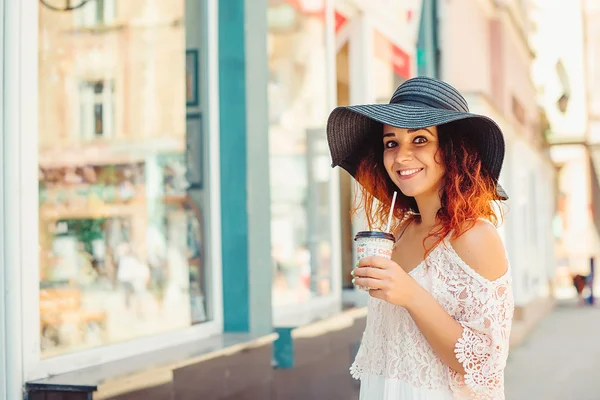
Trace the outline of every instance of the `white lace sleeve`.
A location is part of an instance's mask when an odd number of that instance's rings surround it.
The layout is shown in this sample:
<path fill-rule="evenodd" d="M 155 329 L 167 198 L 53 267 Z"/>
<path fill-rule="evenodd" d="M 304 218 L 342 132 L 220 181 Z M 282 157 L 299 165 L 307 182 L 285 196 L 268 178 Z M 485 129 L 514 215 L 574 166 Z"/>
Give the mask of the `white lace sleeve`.
<path fill-rule="evenodd" d="M 450 383 L 454 392 L 470 394 L 469 398 L 484 399 L 493 399 L 504 398 L 504 370 L 508 356 L 510 331 L 514 308 L 511 286 L 510 273 L 493 282 L 488 281 L 471 270 L 466 274 L 470 276 L 460 296 L 459 311 L 455 318 L 464 328 L 462 336 L 457 342 L 455 348 L 455 353 L 458 360 L 464 367 L 465 373 L 464 377 L 450 369 Z"/>

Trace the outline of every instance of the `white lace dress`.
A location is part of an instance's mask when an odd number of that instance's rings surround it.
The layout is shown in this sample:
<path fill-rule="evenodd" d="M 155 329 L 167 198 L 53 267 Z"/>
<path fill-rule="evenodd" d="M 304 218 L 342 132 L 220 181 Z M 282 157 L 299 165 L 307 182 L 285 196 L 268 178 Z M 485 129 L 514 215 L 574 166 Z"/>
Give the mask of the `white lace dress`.
<path fill-rule="evenodd" d="M 446 239 L 434 248 L 423 262 L 410 272 L 411 276 L 434 297 L 449 314 L 463 326 L 463 334 L 456 344 L 455 355 L 466 371 L 464 378 L 444 364 L 437 356 L 405 308 L 393 305 L 375 298 L 369 298 L 367 324 L 355 361 L 350 369 L 353 377 L 361 380 L 360 400 L 423 400 L 478 399 L 493 400 L 504 399 L 504 373 L 509 347 L 509 337 L 514 308 L 510 271 L 493 282 L 484 278 L 467 265 L 458 255 Z"/>

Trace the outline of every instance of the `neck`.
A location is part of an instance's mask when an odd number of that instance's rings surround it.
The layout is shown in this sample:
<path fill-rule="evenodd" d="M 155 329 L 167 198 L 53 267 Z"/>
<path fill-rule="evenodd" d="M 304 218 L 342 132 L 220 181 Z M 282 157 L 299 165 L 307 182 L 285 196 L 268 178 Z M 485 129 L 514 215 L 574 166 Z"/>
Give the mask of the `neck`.
<path fill-rule="evenodd" d="M 441 203 L 439 195 L 435 194 L 436 195 L 423 196 L 415 199 L 418 207 L 421 219 L 420 224 L 425 228 L 429 229 L 436 225 L 437 221 L 436 215 L 438 211 L 441 207 Z"/>

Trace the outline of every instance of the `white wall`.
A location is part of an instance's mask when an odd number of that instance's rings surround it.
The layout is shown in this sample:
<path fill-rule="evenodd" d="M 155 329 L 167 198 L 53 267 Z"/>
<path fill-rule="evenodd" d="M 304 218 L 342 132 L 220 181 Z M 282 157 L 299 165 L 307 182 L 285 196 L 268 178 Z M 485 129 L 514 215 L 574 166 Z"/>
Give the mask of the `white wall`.
<path fill-rule="evenodd" d="M 516 135 L 509 139 L 510 152 L 507 157 L 506 162 L 511 164 L 510 176 L 506 179 L 510 182 L 509 203 L 509 211 L 506 220 L 508 235 L 508 243 L 509 257 L 513 271 L 513 278 L 515 294 L 515 304 L 524 305 L 542 295 L 547 294 L 548 278 L 553 275 L 554 267 L 554 240 L 550 228 L 552 219 L 554 199 L 553 194 L 553 168 L 551 162 Z"/>

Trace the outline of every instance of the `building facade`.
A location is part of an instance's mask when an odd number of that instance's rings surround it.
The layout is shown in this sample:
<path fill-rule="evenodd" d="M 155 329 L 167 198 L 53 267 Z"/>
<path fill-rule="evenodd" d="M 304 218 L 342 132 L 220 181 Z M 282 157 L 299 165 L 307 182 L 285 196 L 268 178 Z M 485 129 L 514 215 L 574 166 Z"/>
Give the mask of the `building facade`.
<path fill-rule="evenodd" d="M 589 275 L 591 260 L 599 256 L 600 237 L 598 233 L 598 198 L 597 171 L 598 159 L 593 130 L 594 66 L 594 50 L 597 46 L 594 18 L 593 2 L 574 2 L 568 5 L 556 1 L 544 2 L 531 2 L 537 29 L 531 40 L 537 56 L 534 66 L 534 76 L 538 87 L 539 101 L 545 112 L 551 127 L 548 137 L 551 144 L 551 155 L 557 170 L 557 213 L 553 222 L 553 229 L 557 242 L 557 296 L 573 296 L 572 275 L 577 274 Z"/>
<path fill-rule="evenodd" d="M 586 84 L 586 94 L 588 118 L 588 132 L 587 141 L 591 157 L 589 165 L 590 177 L 590 219 L 593 224 L 592 236 L 595 240 L 595 246 L 589 255 L 595 260 L 600 259 L 600 96 L 597 91 L 600 87 L 600 75 L 598 71 L 600 64 L 600 31 L 598 27 L 600 20 L 600 8 L 599 3 L 587 0 L 583 2 L 584 28 L 583 38 Z M 600 280 L 595 279 L 595 292 L 598 293 Z M 587 269 L 588 274 L 594 275 L 595 271 Z M 588 265 L 592 265 L 591 259 Z"/>
<path fill-rule="evenodd" d="M 546 130 L 537 102 L 537 92 L 530 72 L 534 58 L 529 40 L 531 29 L 531 15 L 525 1 L 478 1 L 459 0 L 449 3 L 439 2 L 439 37 L 441 78 L 451 83 L 465 95 L 472 112 L 487 115 L 496 121 L 503 130 L 506 143 L 506 154 L 500 182 L 510 197 L 506 204 L 504 223 L 499 228 L 506 246 L 512 272 L 516 309 L 515 320 L 526 319 L 530 308 L 539 303 L 548 303 L 555 265 L 554 240 L 551 230 L 555 207 L 555 173 L 545 135 Z M 468 42 L 468 51 L 463 50 Z"/>
<path fill-rule="evenodd" d="M 353 235 L 365 222 L 350 215 L 355 188 L 346 172 L 331 169 L 325 134 L 326 115 L 337 105 L 388 101 L 395 88 L 408 78 L 424 73 L 446 79 L 466 95 L 472 111 L 488 115 L 500 123 L 507 140 L 507 161 L 501 180 L 511 198 L 509 214 L 501 230 L 507 246 L 520 308 L 543 295 L 553 259 L 546 251 L 552 208 L 553 171 L 539 134 L 535 92 L 528 76 L 531 56 L 512 11 L 498 2 L 480 0 L 471 8 L 469 1 L 251 0 L 127 0 L 0 0 L 2 47 L 2 215 L 0 284 L 5 294 L 0 300 L 0 358 L 6 363 L 0 374 L 0 399 L 44 399 L 47 393 L 62 399 L 90 398 L 121 399 L 351 398 L 358 390 L 348 372 L 365 324 L 364 294 L 351 289 L 349 272 L 354 264 Z M 473 40 L 474 50 L 465 54 L 463 42 Z"/>
<path fill-rule="evenodd" d="M 319 375 L 314 366 L 324 358 L 338 361 L 343 368 L 329 368 L 329 378 L 337 373 L 351 393 L 355 390 L 346 371 L 353 334 L 324 353 L 305 332 L 307 324 L 330 316 L 341 321 L 323 330 L 320 336 L 353 326 L 354 316 L 342 313 L 338 171 L 331 170 L 325 135 L 326 114 L 335 106 L 335 28 L 339 18 L 332 1 L 233 1 L 226 4 L 211 0 L 152 1 L 86 0 L 76 1 L 30 0 L 22 2 L 2 2 L 3 76 L 2 138 L 3 235 L 0 283 L 5 294 L 0 301 L 2 374 L 1 399 L 44 398 L 48 392 L 59 398 L 111 398 L 234 398 L 241 393 L 263 399 L 265 390 L 282 399 L 298 389 L 328 391 L 336 381 L 323 381 L 319 387 L 292 384 L 298 373 L 307 383 Z M 299 358 L 285 340 L 314 349 L 301 352 L 315 358 Z M 232 365 L 252 365 L 231 374 Z"/>

